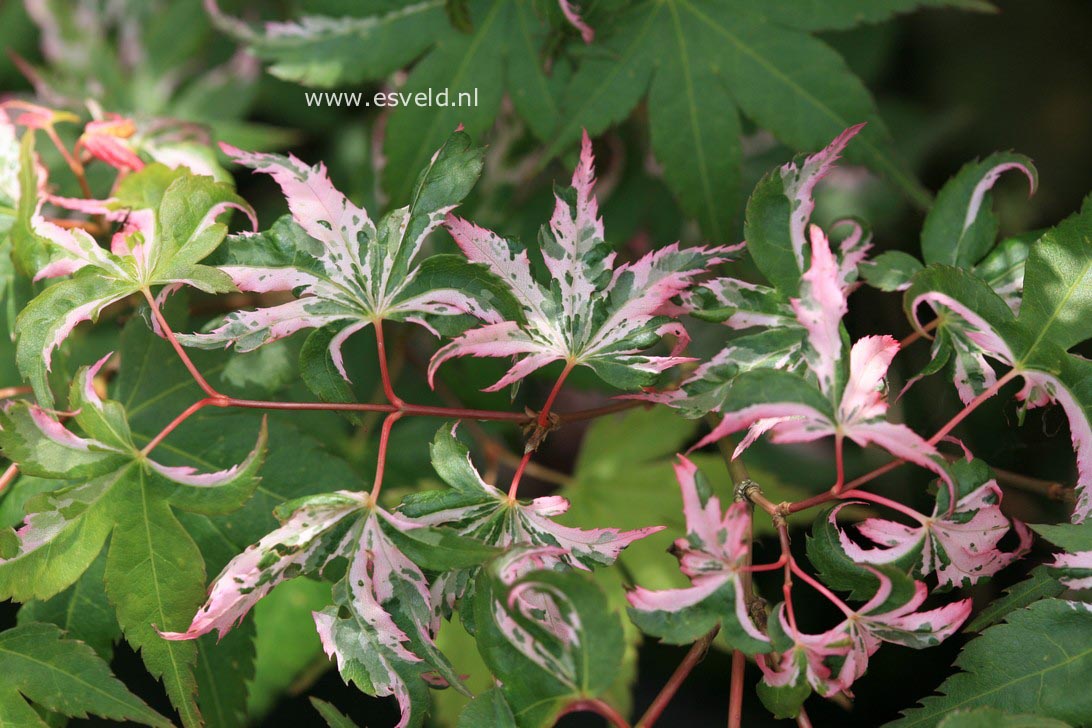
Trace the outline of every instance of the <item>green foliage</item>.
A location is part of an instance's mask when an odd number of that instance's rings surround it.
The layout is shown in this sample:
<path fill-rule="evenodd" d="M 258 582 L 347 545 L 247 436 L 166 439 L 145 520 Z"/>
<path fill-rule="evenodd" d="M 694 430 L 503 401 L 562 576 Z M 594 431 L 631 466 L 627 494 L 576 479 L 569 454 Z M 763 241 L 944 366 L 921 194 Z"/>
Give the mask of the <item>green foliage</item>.
<path fill-rule="evenodd" d="M 35 104 L 5 92 L 0 109 L 0 443 L 6 469 L 0 484 L 0 598 L 20 603 L 16 626 L 0 632 L 0 724 L 54 726 L 72 719 L 233 728 L 277 720 L 279 702 L 335 667 L 350 690 L 399 703 L 402 726 L 545 728 L 574 706 L 631 712 L 645 638 L 686 646 L 717 628 L 723 643 L 759 657 L 758 698 L 777 719 L 797 717 L 809 696 L 849 692 L 882 641 L 924 648 L 952 635 L 972 612 L 969 598 L 921 609 L 930 594 L 998 570 L 1028 550 L 996 543 L 1028 504 L 1002 497 L 982 461 L 943 463 L 933 441 L 911 429 L 924 415 L 914 399 L 889 421 L 885 374 L 897 349 L 894 337 L 850 338 L 882 316 L 842 320 L 860 278 L 885 293 L 905 291 L 904 309 L 918 329 L 926 305 L 938 316 L 928 375 L 950 364 L 961 398 L 973 408 L 1007 367 L 1024 380 L 1022 409 L 1058 403 L 1067 415 L 1078 464 L 1076 522 L 1032 527 L 1064 552 L 982 607 L 966 629 L 975 631 L 939 691 L 892 725 L 1057 726 L 1088 722 L 1092 611 L 1058 596 L 1087 586 L 1092 455 L 1092 276 L 1092 196 L 1072 218 L 1044 231 L 1010 233 L 1031 213 L 994 208 L 994 182 L 1011 169 L 1039 181 L 1029 158 L 1007 151 L 967 163 L 932 199 L 915 175 L 934 133 L 896 98 L 879 107 L 858 72 L 875 81 L 894 31 L 872 25 L 920 8 L 992 9 L 982 0 L 438 0 L 294 1 L 267 8 L 225 0 L 166 3 L 43 0 L 0 6 L 0 40 L 34 88 Z M 843 443 L 876 444 L 941 476 L 932 517 L 858 488 L 855 472 L 872 458 Z M 798 550 L 789 568 L 845 614 L 839 626 L 808 635 L 814 614 L 757 599 L 783 576 L 772 545 L 809 524 L 806 565 Z M 247 184 L 265 227 L 221 166 L 214 140 L 262 151 L 294 137 L 265 120 L 300 128 L 308 160 L 220 146 L 231 159 L 276 179 L 290 213 Z M 160 716 L 110 674 L 109 664 L 124 637 L 178 715 Z M 865 261 L 873 239 L 885 246 L 908 201 L 926 209 L 920 258 L 893 249 Z M 766 433 L 773 446 L 837 437 L 837 463 L 825 445 L 788 450 L 755 443 L 746 463 L 765 500 L 738 488 L 736 456 Z M 558 158 L 567 166 L 586 131 L 571 188 L 555 188 L 555 214 L 540 228 Z M 329 109 L 297 86 L 361 93 L 357 109 Z M 605 417 L 600 379 L 648 405 Z M 838 525 L 892 507 L 922 528 L 872 517 L 855 543 Z M 509 372 L 483 394 L 493 363 L 467 359 L 433 377 L 451 354 L 510 360 Z M 355 725 L 334 703 L 310 698 L 318 717 L 334 728 Z M 857 492 L 819 494 L 832 469 Z M 228 235 L 231 209 L 244 213 L 255 231 Z M 474 104 L 423 105 L 414 98 L 439 92 Z M 845 498 L 873 500 L 819 513 L 809 505 Z M 757 181 L 740 220 L 740 190 Z M 37 52 L 24 41 L 34 25 L 43 43 Z M 686 450 L 717 441 L 720 454 Z"/>
<path fill-rule="evenodd" d="M 384 149 L 388 162 L 383 185 L 395 200 L 407 194 L 413 173 L 452 128 L 461 123 L 475 136 L 489 128 L 506 91 L 535 138 L 550 142 L 548 154 L 558 154 L 578 138 L 582 127 L 595 135 L 626 119 L 639 101 L 648 98 L 650 143 L 680 204 L 715 242 L 726 240 L 736 212 L 723 201 L 734 197 L 740 181 L 742 113 L 797 150 L 816 150 L 845 127 L 867 120 L 870 125 L 858 158 L 890 178 L 919 204 L 929 197 L 898 156 L 868 91 L 831 47 L 808 32 L 875 22 L 922 5 L 958 5 L 978 9 L 990 6 L 980 2 L 907 2 L 873 7 L 850 2 L 830 7 L 813 4 L 803 11 L 751 0 L 608 3 L 590 8 L 588 22 L 600 26 L 592 49 L 566 52 L 580 41 L 571 34 L 558 33 L 559 16 L 530 1 L 477 0 L 459 5 L 461 22 L 451 27 L 441 2 L 421 2 L 402 8 L 381 7 L 356 17 L 309 16 L 289 21 L 290 34 L 265 32 L 218 11 L 213 16 L 217 25 L 269 63 L 273 75 L 323 89 L 383 77 L 420 56 L 399 93 L 406 99 L 431 90 L 474 94 L 474 106 L 422 107 L 395 98 Z M 545 56 L 556 61 L 548 74 L 537 60 Z"/>
<path fill-rule="evenodd" d="M 991 627 L 967 644 L 954 664 L 963 671 L 949 678 L 938 689 L 942 695 L 924 698 L 920 707 L 907 710 L 903 717 L 890 724 L 893 728 L 935 725 L 953 711 L 981 706 L 997 708 L 1007 713 L 1029 713 L 1077 725 L 1085 722 L 1092 709 L 1088 692 L 1072 688 L 1092 680 L 1092 647 L 1087 638 L 1092 620 L 1092 612 L 1085 604 L 1047 598 L 1010 614 L 1005 623 Z"/>
<path fill-rule="evenodd" d="M 0 721 L 7 725 L 42 726 L 48 725 L 25 700 L 29 700 L 45 709 L 67 717 L 80 718 L 95 715 L 111 721 L 134 721 L 148 726 L 167 727 L 171 722 L 151 709 L 111 675 L 108 665 L 90 647 L 79 641 L 65 638 L 63 632 L 54 625 L 31 622 L 0 633 L 0 667 L 5 673 L 4 687 L 0 695 Z"/>
<path fill-rule="evenodd" d="M 1011 715 L 993 708 L 979 708 L 971 710 L 958 711 L 945 718 L 938 724 L 939 728 L 1067 728 L 1067 723 L 1032 714 Z"/>
<path fill-rule="evenodd" d="M 968 631 L 980 631 L 1003 620 L 1012 612 L 1026 607 L 1043 599 L 1060 596 L 1065 589 L 1045 566 L 1036 566 L 1030 573 L 1028 578 L 1011 586 L 982 609 L 967 626 Z"/>
<path fill-rule="evenodd" d="M 322 717 L 329 728 L 356 728 L 356 724 L 329 703 L 312 696 L 310 700 L 315 709 Z"/>

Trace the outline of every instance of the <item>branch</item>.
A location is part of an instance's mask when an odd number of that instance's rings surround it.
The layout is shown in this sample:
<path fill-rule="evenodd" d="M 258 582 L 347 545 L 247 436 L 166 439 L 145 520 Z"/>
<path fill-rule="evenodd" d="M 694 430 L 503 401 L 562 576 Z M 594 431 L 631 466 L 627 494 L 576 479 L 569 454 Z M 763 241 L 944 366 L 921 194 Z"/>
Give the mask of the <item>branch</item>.
<path fill-rule="evenodd" d="M 675 696 L 678 690 L 690 673 L 704 658 L 719 629 L 719 625 L 693 644 L 682 661 L 646 710 L 634 726 L 634 728 L 650 728 L 658 719 L 666 707 Z"/>

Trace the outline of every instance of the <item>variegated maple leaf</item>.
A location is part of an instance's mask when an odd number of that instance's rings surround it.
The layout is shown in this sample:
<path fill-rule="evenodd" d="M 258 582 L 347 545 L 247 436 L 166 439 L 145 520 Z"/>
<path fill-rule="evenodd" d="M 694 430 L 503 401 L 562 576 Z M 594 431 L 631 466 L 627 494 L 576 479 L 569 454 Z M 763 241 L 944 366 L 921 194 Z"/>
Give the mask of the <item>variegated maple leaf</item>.
<path fill-rule="evenodd" d="M 953 463 L 958 496 L 954 508 L 949 508 L 949 492 L 945 489 L 939 490 L 932 516 L 916 515 L 917 524 L 910 526 L 884 519 L 868 518 L 856 524 L 857 531 L 877 547 L 870 548 L 858 545 L 839 528 L 838 535 L 842 548 L 852 561 L 861 564 L 892 564 L 911 565 L 918 576 L 936 573 L 939 584 L 944 587 L 965 586 L 992 575 L 1025 553 L 1031 545 L 1031 534 L 1022 522 L 1012 520 L 1011 525 L 1019 540 L 1013 551 L 1003 551 L 997 546 L 1010 529 L 1010 521 L 1001 511 L 1002 491 L 981 461 Z M 829 523 L 836 527 L 837 513 L 848 504 L 842 503 L 830 512 Z"/>
<path fill-rule="evenodd" d="M 1031 248 L 1025 268 L 1025 288 L 1017 314 L 986 282 L 962 269 L 936 265 L 919 272 L 904 297 L 904 310 L 917 331 L 925 330 L 919 314 L 926 305 L 937 313 L 937 336 L 956 348 L 963 345 L 975 363 L 964 368 L 980 372 L 969 380 L 956 379 L 963 398 L 973 397 L 985 385 L 994 386 L 999 380 L 993 369 L 995 362 L 1012 369 L 1006 376 L 1019 375 L 1025 386 L 1015 395 L 1027 409 L 1058 403 L 1067 417 L 1077 466 L 1077 499 L 1072 519 L 1079 524 L 1092 510 L 1092 363 L 1068 350 L 1092 336 L 1087 310 L 1092 300 L 1092 272 L 1089 241 L 1092 228 L 1092 198 L 1086 199 L 1081 210 L 1039 237 Z M 935 371 L 937 359 L 927 372 Z"/>
<path fill-rule="evenodd" d="M 699 416 L 717 410 L 737 374 L 757 368 L 770 368 L 788 371 L 804 371 L 808 345 L 808 331 L 797 310 L 800 294 L 810 286 L 806 273 L 811 251 L 807 235 L 808 224 L 815 207 L 814 191 L 818 183 L 833 169 L 843 150 L 864 125 L 849 128 L 818 153 L 795 160 L 772 172 L 758 184 L 748 207 L 746 232 L 751 256 L 773 285 L 762 285 L 730 277 L 718 278 L 696 287 L 686 298 L 686 309 L 697 318 L 721 323 L 734 330 L 751 332 L 732 339 L 727 347 L 692 373 L 679 389 L 644 396 L 680 409 L 689 416 Z M 844 310 L 844 299 L 856 287 L 857 269 L 871 248 L 871 236 L 857 220 L 847 219 L 835 222 L 830 229 L 844 228 L 846 233 L 830 261 L 829 286 L 836 286 L 841 295 L 829 297 L 829 302 Z"/>
<path fill-rule="evenodd" d="M 723 420 L 695 447 L 701 447 L 734 432 L 749 428 L 748 435 L 736 446 L 736 457 L 761 435 L 768 432 L 775 443 L 801 443 L 831 436 L 848 438 L 863 447 L 874 443 L 896 456 L 934 471 L 951 486 L 950 477 L 936 448 L 903 424 L 889 423 L 885 417 L 888 406 L 884 391 L 884 377 L 900 345 L 890 336 L 868 336 L 857 341 L 849 351 L 848 372 L 844 372 L 841 318 L 847 309 L 837 264 L 821 229 L 811 226 L 812 264 L 800 283 L 801 296 L 792 300 L 793 310 L 809 335 L 804 359 L 819 388 L 794 373 L 758 368 L 739 375 L 720 408 Z"/>
<path fill-rule="evenodd" d="M 439 571 L 479 564 L 496 550 L 446 532 L 431 529 L 378 507 L 367 492 L 338 491 L 299 499 L 282 505 L 276 511 L 282 525 L 232 560 L 213 583 L 206 603 L 195 616 L 187 632 L 162 634 L 168 640 L 189 640 L 216 629 L 221 636 L 238 624 L 248 611 L 278 583 L 302 575 L 321 573 L 335 557 L 348 559 L 345 577 L 333 587 L 334 605 L 313 614 L 325 652 L 336 661 L 343 677 L 373 696 L 395 696 L 403 713 L 398 727 L 421 725 L 428 705 L 428 683 L 436 672 L 449 684 L 463 690 L 458 677 L 435 645 L 429 585 L 421 567 Z"/>
<path fill-rule="evenodd" d="M 621 616 L 589 574 L 569 569 L 558 569 L 558 558 L 564 550 L 553 546 L 515 546 L 485 566 L 475 581 L 476 596 L 473 605 L 473 620 L 482 657 L 493 672 L 505 676 L 499 687 L 512 714 L 519 716 L 520 725 L 552 725 L 572 700 L 597 698 L 615 682 L 625 651 Z"/>
<path fill-rule="evenodd" d="M 612 565 L 623 549 L 633 542 L 661 530 L 660 525 L 625 532 L 612 528 L 585 530 L 561 525 L 552 520 L 569 509 L 569 501 L 562 496 L 544 496 L 524 504 L 484 481 L 471 462 L 469 451 L 455 436 L 455 427 L 449 424 L 439 428 L 431 447 L 432 466 L 450 488 L 410 494 L 404 498 L 399 512 L 422 525 L 449 527 L 460 534 L 502 548 L 520 545 L 557 547 L 550 557 L 551 563 L 587 571 L 597 565 Z M 468 589 L 475 570 L 449 572 L 440 576 L 433 585 L 434 603 L 438 615 L 449 612 Z"/>
<path fill-rule="evenodd" d="M 809 634 L 796 629 L 786 617 L 786 605 L 782 602 L 774 609 L 774 618 L 769 624 L 769 630 L 777 650 L 774 656 L 758 655 L 756 659 L 763 674 L 763 684 L 776 690 L 796 688 L 805 684 L 821 696 L 834 695 L 845 688 L 842 670 L 853 671 L 853 666 L 849 664 L 850 641 L 841 625 L 825 632 L 817 634 Z"/>
<path fill-rule="evenodd" d="M 585 132 L 579 161 L 569 189 L 558 191 L 553 216 L 540 235 L 541 253 L 549 278 L 545 284 L 536 279 L 528 251 L 520 245 L 456 216 L 448 216 L 446 226 L 469 261 L 485 264 L 507 285 L 522 310 L 517 320 L 492 321 L 457 338 L 437 352 L 429 366 L 430 383 L 440 365 L 453 357 L 514 357 L 515 365 L 486 391 L 498 390 L 557 360 L 591 368 L 605 381 L 624 390 L 649 385 L 661 371 L 689 359 L 678 356 L 688 340 L 682 325 L 663 315 L 671 299 L 685 291 L 696 277 L 718 262 L 728 261 L 741 246 L 680 248 L 676 243 L 649 254 L 636 261 L 615 267 L 615 255 L 604 241 L 604 230 L 593 189 L 595 181 L 591 143 Z M 677 338 L 675 349 L 668 357 L 641 354 L 667 333 Z"/>
<path fill-rule="evenodd" d="M 719 624 L 722 633 L 733 646 L 750 654 L 769 651 L 769 639 L 753 624 L 740 577 L 747 563 L 751 517 L 747 504 L 735 502 L 722 512 L 719 498 L 713 495 L 697 467 L 681 455 L 675 469 L 682 496 L 687 534 L 675 541 L 675 555 L 679 558 L 681 570 L 693 584 L 687 588 L 652 591 L 639 587 L 628 593 L 630 617 L 641 630 L 672 644 L 685 644 L 693 641 Z"/>
<path fill-rule="evenodd" d="M 993 244 L 999 224 L 989 204 L 990 189 L 1006 171 L 1022 172 L 1029 182 L 1029 194 L 1034 194 L 1038 180 L 1036 168 L 1027 157 L 1011 153 L 997 153 L 984 160 L 969 163 L 942 188 L 925 222 L 922 232 L 922 247 L 926 263 L 942 263 L 970 268 L 974 264 L 972 271 L 995 291 L 1015 315 L 1020 311 L 1025 266 L 1032 240 L 1010 238 L 983 257 Z M 947 363 L 951 362 L 953 382 L 961 399 L 965 405 L 997 382 L 997 377 L 977 339 L 979 329 L 974 321 L 965 320 L 957 309 L 950 308 L 940 298 L 927 301 L 943 322 L 932 342 L 930 363 L 905 385 L 904 392 L 922 377 L 937 372 Z M 899 291 L 911 286 L 908 279 Z"/>
<path fill-rule="evenodd" d="M 119 403 L 100 398 L 93 385 L 93 379 L 113 354 L 109 353 L 92 365 L 80 369 L 71 385 L 70 402 L 74 409 L 73 419 L 85 436 L 74 433 L 39 405 L 20 402 L 10 405 L 2 415 L 4 425 L 0 439 L 6 456 L 20 465 L 22 472 L 48 478 L 88 478 L 135 466 L 175 484 L 197 488 L 245 488 L 257 484 L 254 475 L 260 465 L 266 440 L 264 426 L 254 450 L 243 463 L 219 472 L 201 473 L 189 466 L 169 466 L 161 464 L 142 453 L 133 441 L 124 409 Z M 33 530 L 29 521 L 23 532 L 30 534 Z"/>
<path fill-rule="evenodd" d="M 54 351 L 80 322 L 96 319 L 106 307 L 136 292 L 150 290 L 152 286 L 185 284 L 210 293 L 233 291 L 232 281 L 223 273 L 199 263 L 217 248 L 227 233 L 227 226 L 216 219 L 231 208 L 243 211 L 255 223 L 251 209 L 230 186 L 154 163 L 124 179 L 110 200 L 81 200 L 40 196 L 28 224 L 40 250 L 35 280 L 65 276 L 72 277 L 49 287 L 28 304 L 17 319 L 17 362 L 22 374 L 30 380 L 40 403 L 49 408 L 54 400 L 46 381 Z M 77 227 L 65 228 L 47 220 L 41 212 L 46 201 L 87 214 L 99 215 L 122 224 L 112 236 L 110 250 L 103 249 L 89 233 Z"/>
<path fill-rule="evenodd" d="M 802 633 L 787 615 L 786 604 L 779 604 L 770 631 L 772 641 L 779 654 L 776 658 L 758 654 L 757 661 L 762 671 L 764 684 L 771 688 L 787 688 L 806 684 L 823 696 L 850 689 L 853 683 L 866 672 L 869 658 L 886 642 L 921 649 L 938 645 L 956 632 L 972 611 L 972 599 L 963 599 L 928 611 L 918 611 L 930 593 L 924 583 L 917 581 L 904 593 L 894 587 L 892 579 L 882 571 L 866 567 L 878 580 L 877 590 L 871 599 L 857 610 L 845 609 L 845 620 L 835 627 L 821 634 Z"/>
<path fill-rule="evenodd" d="M 333 186 L 322 163 L 312 168 L 293 156 L 245 152 L 226 145 L 223 150 L 237 161 L 273 178 L 282 189 L 291 213 L 291 222 L 279 223 L 266 233 L 234 239 L 227 264 L 220 267 L 240 290 L 254 292 L 293 291 L 296 299 L 258 310 L 232 312 L 206 332 L 178 337 L 184 344 L 205 348 L 233 347 L 244 353 L 303 329 L 318 328 L 306 347 L 325 352 L 342 377 L 348 379 L 340 350 L 352 334 L 380 320 L 410 321 L 435 331 L 432 318 L 467 314 L 489 322 L 500 322 L 503 295 L 483 272 L 453 256 L 433 256 L 421 263 L 415 262 L 427 237 L 468 193 L 481 171 L 482 153 L 464 132 L 455 132 L 435 154 L 418 179 L 410 204 L 387 213 L 378 223 Z"/>
<path fill-rule="evenodd" d="M 552 546 L 529 546 L 517 545 L 499 557 L 491 569 L 498 586 L 508 590 L 506 597 L 501 595 L 489 605 L 493 620 L 500 632 L 510 644 L 539 667 L 572 689 L 577 688 L 579 665 L 575 653 L 579 646 L 582 627 L 566 600 L 566 595 L 555 590 L 535 588 L 535 583 L 519 584 L 524 577 L 537 571 L 552 570 L 566 553 L 564 548 Z M 543 639 L 543 632 L 550 637 Z"/>

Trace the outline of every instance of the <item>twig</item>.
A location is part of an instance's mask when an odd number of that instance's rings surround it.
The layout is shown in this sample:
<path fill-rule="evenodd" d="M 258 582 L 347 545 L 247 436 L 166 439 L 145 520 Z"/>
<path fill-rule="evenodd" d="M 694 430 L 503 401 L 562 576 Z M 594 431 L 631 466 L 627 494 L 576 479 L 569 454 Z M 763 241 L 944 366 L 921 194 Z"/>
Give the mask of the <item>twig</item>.
<path fill-rule="evenodd" d="M 940 319 L 935 319 L 924 326 L 919 330 L 914 331 L 899 341 L 899 349 L 901 350 L 918 340 L 922 338 L 937 327 Z"/>
<path fill-rule="evenodd" d="M 682 661 L 638 721 L 634 724 L 636 728 L 651 728 L 678 691 L 682 684 L 695 667 L 704 659 L 719 629 L 719 625 L 693 644 Z"/>
<path fill-rule="evenodd" d="M 577 712 L 590 712 L 595 713 L 603 717 L 615 728 L 630 728 L 630 725 L 620 713 L 607 703 L 599 699 L 578 699 L 566 706 L 561 712 L 558 717 Z"/>
<path fill-rule="evenodd" d="M 551 390 L 541 410 L 534 421 L 535 426 L 526 444 L 524 453 L 513 476 L 508 493 L 508 499 L 514 500 L 518 492 L 518 488 L 523 474 L 528 466 L 531 457 L 549 430 L 550 422 L 550 410 L 566 379 L 575 366 L 571 360 L 566 365 Z"/>
<path fill-rule="evenodd" d="M 19 467 L 17 463 L 11 463 L 0 477 L 0 493 L 2 493 L 18 475 L 19 471 Z"/>

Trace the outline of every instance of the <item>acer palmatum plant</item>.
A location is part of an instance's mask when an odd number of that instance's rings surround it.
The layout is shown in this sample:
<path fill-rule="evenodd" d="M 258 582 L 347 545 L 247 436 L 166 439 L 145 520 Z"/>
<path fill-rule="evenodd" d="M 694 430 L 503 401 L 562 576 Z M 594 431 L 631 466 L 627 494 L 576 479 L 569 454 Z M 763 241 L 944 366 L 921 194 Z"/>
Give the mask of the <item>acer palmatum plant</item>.
<path fill-rule="evenodd" d="M 956 635 L 973 613 L 971 598 L 945 593 L 984 581 L 1029 553 L 1033 531 L 1002 511 L 1005 483 L 1028 485 L 1028 478 L 993 470 L 954 437 L 961 423 L 985 402 L 1013 395 L 1023 410 L 1058 404 L 1068 421 L 1078 469 L 1071 523 L 1032 527 L 1061 551 L 1028 588 L 993 602 L 974 622 L 995 625 L 967 645 L 953 677 L 896 725 L 933 724 L 958 708 L 985 706 L 1083 725 L 1092 713 L 1086 694 L 1032 689 L 1052 669 L 1075 681 L 1088 677 L 1092 613 L 1083 602 L 1054 598 L 1090 586 L 1092 364 L 1069 350 L 1092 336 L 1092 204 L 1029 243 L 997 242 L 989 191 L 1003 172 L 1015 170 L 1038 182 L 1030 160 L 1008 153 L 968 165 L 941 190 L 924 223 L 922 262 L 878 255 L 863 221 L 817 221 L 815 191 L 864 127 L 850 126 L 822 150 L 774 169 L 759 182 L 748 204 L 745 245 L 664 245 L 633 256 L 609 246 L 598 202 L 592 142 L 585 132 L 570 185 L 555 191 L 552 215 L 533 246 L 455 214 L 482 172 L 484 151 L 457 130 L 428 158 L 399 206 L 377 216 L 338 191 L 321 163 L 222 146 L 229 159 L 275 180 L 290 213 L 262 229 L 249 203 L 196 157 L 160 156 L 133 119 L 114 114 L 91 120 L 69 147 L 54 128 L 77 117 L 20 100 L 2 105 L 0 139 L 19 171 L 8 195 L 14 274 L 33 287 L 15 322 L 16 364 L 28 387 L 10 392 L 0 420 L 0 445 L 11 464 L 2 483 L 19 497 L 18 527 L 0 532 L 0 596 L 24 603 L 28 622 L 50 622 L 57 607 L 83 600 L 104 612 L 94 625 L 67 612 L 64 628 L 29 623 L 0 634 L 21 681 L 0 706 L 0 720 L 16 723 L 40 710 L 165 725 L 170 723 L 112 678 L 104 662 L 119 634 L 138 652 L 185 726 L 236 722 L 246 709 L 215 695 L 222 671 L 253 651 L 253 609 L 294 579 L 329 584 L 311 616 L 324 654 L 361 692 L 398 701 L 398 727 L 423 725 L 437 689 L 463 695 L 458 725 L 542 726 L 574 711 L 592 711 L 618 727 L 630 724 L 612 686 L 639 634 L 693 648 L 635 725 L 652 726 L 712 643 L 733 651 L 731 674 L 724 676 L 730 726 L 741 726 L 747 659 L 757 662 L 756 693 L 773 715 L 807 725 L 807 698 L 848 699 L 884 642 L 922 650 Z M 709 420 L 709 434 L 683 436 L 674 465 L 682 516 L 641 511 L 639 528 L 616 523 L 609 507 L 573 524 L 566 490 L 527 498 L 520 487 L 552 433 L 573 423 L 648 408 Z M 919 378 L 947 371 L 962 404 L 932 433 L 893 420 L 888 372 L 905 347 L 931 338 L 931 360 L 900 394 L 913 399 Z M 462 358 L 505 360 L 484 391 L 512 390 L 543 369 L 554 377 L 543 398 L 524 411 L 416 403 Z M 761 438 L 780 448 L 806 443 L 832 463 L 833 478 L 822 491 L 781 500 L 740 459 Z M 843 321 L 865 280 L 884 291 L 901 291 L 912 333 L 900 341 L 885 332 L 851 339 Z M 347 414 L 370 451 L 364 476 L 302 435 L 290 419 L 316 412 Z M 440 420 L 429 451 L 437 488 L 393 480 L 397 432 L 419 417 Z M 666 530 L 681 576 L 615 567 L 628 547 Z M 876 491 L 887 474 L 904 465 L 923 469 L 935 483 L 930 510 Z M 93 359 L 72 342 L 77 326 L 118 310 L 138 313 Z M 583 369 L 618 392 L 616 401 L 594 409 L 563 409 L 560 394 Z M 313 401 L 288 380 L 266 400 L 247 393 L 250 366 L 264 373 L 291 370 L 290 351 Z M 60 196 L 36 146 L 43 137 L 54 145 L 85 196 Z M 415 379 L 403 370 L 406 337 L 415 328 L 441 340 Z M 523 426 L 523 450 L 497 467 L 504 449 L 479 421 Z M 838 617 L 821 626 L 797 607 L 801 589 L 814 591 Z M 197 331 L 181 305 L 194 291 L 219 312 Z M 727 337 L 710 337 L 695 355 L 687 327 L 695 320 L 723 323 Z M 858 475 L 846 456 L 851 447 L 886 453 L 886 463 Z M 89 164 L 114 170 L 108 197 L 95 199 L 86 175 Z M 757 530 L 776 533 L 780 554 L 756 559 Z M 609 469 L 605 477 L 622 499 L 637 476 Z M 811 518 L 805 558 L 791 546 L 802 514 Z M 594 36 L 571 2 L 559 7 L 587 42 Z M 358 397 L 360 372 L 377 372 L 376 398 Z M 717 491 L 702 470 L 730 472 L 736 487 Z M 230 211 L 241 211 L 252 230 L 228 235 Z M 450 644 L 476 647 L 476 676 Z M 736 277 L 746 255 L 766 284 Z M 333 705 L 315 701 L 330 724 L 349 724 Z M 435 254 L 428 241 L 447 236 L 459 252 Z M 480 470 L 460 433 L 469 432 L 488 467 Z M 354 361 L 363 339 L 374 347 L 374 361 Z M 719 464 L 696 453 L 715 444 L 725 455 Z M 37 651 L 37 668 L 17 662 Z"/>

